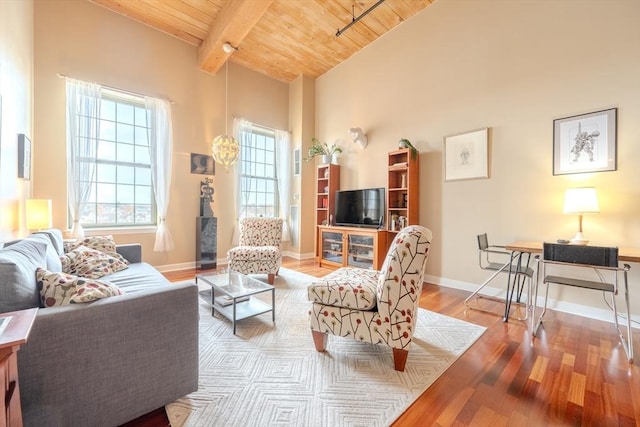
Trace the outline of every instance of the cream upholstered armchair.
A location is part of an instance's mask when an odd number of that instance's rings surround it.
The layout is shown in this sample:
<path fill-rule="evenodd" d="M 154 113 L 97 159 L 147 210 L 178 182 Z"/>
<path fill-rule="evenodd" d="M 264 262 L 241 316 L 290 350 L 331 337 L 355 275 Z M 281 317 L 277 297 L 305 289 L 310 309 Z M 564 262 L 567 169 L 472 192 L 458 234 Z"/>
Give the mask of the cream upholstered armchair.
<path fill-rule="evenodd" d="M 282 259 L 281 251 L 282 227 L 283 222 L 281 218 L 246 217 L 240 220 L 240 228 L 239 245 L 229 250 L 227 254 L 229 269 L 245 274 L 267 274 L 269 284 L 273 284 L 280 267 Z"/>
<path fill-rule="evenodd" d="M 413 225 L 404 228 L 397 234 L 388 251 L 386 258 L 380 271 L 367 270 L 349 267 L 343 267 L 328 275 L 320 281 L 311 284 L 308 288 L 308 297 L 313 303 L 309 313 L 311 328 L 316 350 L 320 352 L 325 350 L 328 334 L 344 337 L 349 337 L 361 341 L 376 344 L 385 344 L 393 349 L 394 366 L 396 370 L 403 372 L 417 321 L 418 303 L 422 288 L 424 272 L 432 237 L 431 231 L 419 225 Z"/>

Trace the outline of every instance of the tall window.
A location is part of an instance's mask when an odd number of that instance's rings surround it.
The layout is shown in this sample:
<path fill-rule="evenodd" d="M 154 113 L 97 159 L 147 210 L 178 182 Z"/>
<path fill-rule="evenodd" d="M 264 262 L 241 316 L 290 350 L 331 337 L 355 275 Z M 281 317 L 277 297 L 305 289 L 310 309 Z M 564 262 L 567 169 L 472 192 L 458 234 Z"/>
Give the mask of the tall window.
<path fill-rule="evenodd" d="M 254 125 L 250 130 L 242 130 L 240 139 L 241 143 L 240 166 L 240 185 L 241 191 L 240 200 L 241 216 L 246 217 L 262 216 L 267 217 L 278 217 L 279 213 L 278 206 L 278 175 L 276 165 L 276 145 L 275 134 L 273 130 L 259 128 Z"/>
<path fill-rule="evenodd" d="M 101 88 L 101 96 L 95 119 L 97 126 L 97 137 L 83 134 L 83 128 L 79 128 L 79 138 L 85 138 L 86 144 L 96 144 L 94 155 L 78 158 L 78 162 L 83 162 L 94 168 L 94 173 L 85 175 L 80 181 L 89 188 L 88 198 L 80 204 L 79 219 L 83 227 L 118 227 L 156 225 L 157 217 L 153 194 L 149 146 L 150 124 L 144 98 L 135 96 L 109 89 Z"/>

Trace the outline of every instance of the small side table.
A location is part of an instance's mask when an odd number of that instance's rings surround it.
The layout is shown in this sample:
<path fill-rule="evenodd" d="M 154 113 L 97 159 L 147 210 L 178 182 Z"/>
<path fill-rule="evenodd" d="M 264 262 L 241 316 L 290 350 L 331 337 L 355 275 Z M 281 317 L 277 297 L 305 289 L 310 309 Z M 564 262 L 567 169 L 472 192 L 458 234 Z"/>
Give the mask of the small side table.
<path fill-rule="evenodd" d="M 0 314 L 0 318 L 11 316 L 11 320 L 6 327 L 0 334 L 0 378 L 4 383 L 4 387 L 0 387 L 0 401 L 4 402 L 4 417 L 0 416 L 0 427 L 8 426 L 13 427 L 23 427 L 18 376 L 17 353 L 22 344 L 26 343 L 39 308 L 33 308 L 31 309 L 4 313 Z"/>

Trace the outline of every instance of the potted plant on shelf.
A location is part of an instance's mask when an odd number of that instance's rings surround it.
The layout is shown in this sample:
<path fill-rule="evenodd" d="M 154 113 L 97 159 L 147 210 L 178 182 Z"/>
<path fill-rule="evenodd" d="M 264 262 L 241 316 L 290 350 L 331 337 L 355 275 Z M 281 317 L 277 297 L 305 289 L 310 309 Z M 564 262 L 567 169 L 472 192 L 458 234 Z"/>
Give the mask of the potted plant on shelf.
<path fill-rule="evenodd" d="M 417 150 L 411 143 L 408 139 L 401 138 L 399 142 L 399 148 L 409 148 L 411 153 L 411 158 L 415 160 L 417 157 Z"/>
<path fill-rule="evenodd" d="M 322 156 L 322 164 L 327 164 L 331 162 L 333 157 L 342 152 L 342 148 L 336 145 L 335 143 L 330 146 L 325 142 L 325 143 L 320 142 L 317 138 L 313 137 L 312 140 L 313 144 L 309 148 L 307 157 L 305 157 L 305 160 L 308 161 L 319 155 Z M 337 161 L 335 158 L 334 161 L 337 165 Z"/>

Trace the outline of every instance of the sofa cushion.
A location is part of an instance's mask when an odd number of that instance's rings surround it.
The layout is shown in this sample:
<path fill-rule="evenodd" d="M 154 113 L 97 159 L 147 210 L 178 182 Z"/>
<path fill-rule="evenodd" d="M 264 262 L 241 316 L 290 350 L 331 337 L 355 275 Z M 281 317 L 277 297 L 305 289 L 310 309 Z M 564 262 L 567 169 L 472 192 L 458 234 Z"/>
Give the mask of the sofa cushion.
<path fill-rule="evenodd" d="M 119 287 L 107 281 L 103 280 L 84 278 L 61 272 L 51 272 L 41 268 L 37 268 L 36 273 L 37 286 L 39 290 L 43 307 L 50 307 L 76 303 L 85 303 L 108 297 L 125 294 Z"/>
<path fill-rule="evenodd" d="M 16 240 L 4 243 L 4 247 L 7 247 L 17 243 L 23 240 L 34 240 L 42 242 L 46 245 L 46 268 L 51 271 L 62 271 L 62 267 L 60 258 L 54 245 L 47 235 L 41 234 L 36 234 L 34 233 L 23 239 Z"/>
<path fill-rule="evenodd" d="M 46 243 L 32 239 L 25 239 L 0 250 L 0 312 L 16 311 L 40 306 L 40 297 L 36 283 L 35 272 L 38 267 L 46 268 Z"/>
<path fill-rule="evenodd" d="M 128 264 L 120 258 L 113 257 L 109 254 L 83 246 L 79 246 L 60 257 L 63 272 L 87 278 L 97 279 L 106 275 L 128 268 Z"/>
<path fill-rule="evenodd" d="M 46 229 L 42 230 L 32 233 L 35 234 L 42 234 L 48 237 L 57 252 L 58 256 L 60 256 L 64 254 L 63 236 L 61 230 L 57 229 Z"/>
<path fill-rule="evenodd" d="M 82 246 L 102 252 L 127 264 L 130 264 L 125 258 L 116 251 L 116 244 L 111 235 L 106 235 L 104 236 L 90 236 L 83 239 L 72 242 L 65 242 L 65 253 L 73 250 Z"/>
<path fill-rule="evenodd" d="M 104 279 L 118 286 L 127 293 L 131 293 L 150 290 L 156 290 L 162 287 L 169 287 L 173 286 L 167 278 L 155 268 L 146 262 L 129 264 L 129 268 L 114 273 L 104 277 Z"/>
<path fill-rule="evenodd" d="M 308 300 L 318 303 L 351 309 L 366 310 L 370 310 L 376 308 L 376 290 L 379 273 L 378 271 L 347 267 L 343 267 L 331 273 L 320 280 L 309 285 L 308 290 Z"/>

